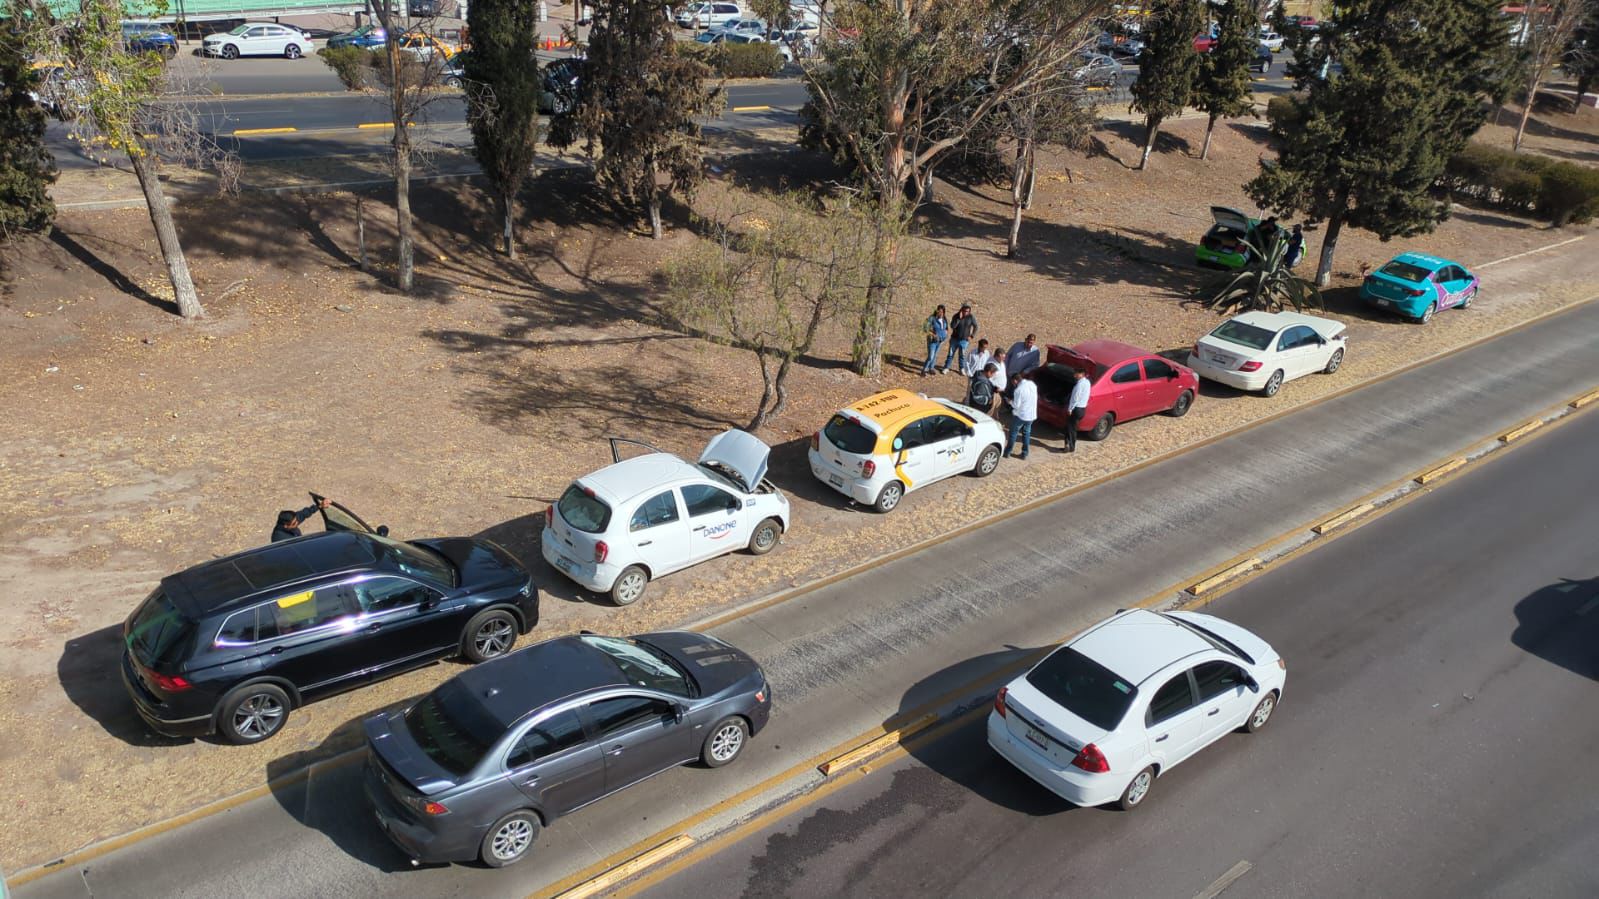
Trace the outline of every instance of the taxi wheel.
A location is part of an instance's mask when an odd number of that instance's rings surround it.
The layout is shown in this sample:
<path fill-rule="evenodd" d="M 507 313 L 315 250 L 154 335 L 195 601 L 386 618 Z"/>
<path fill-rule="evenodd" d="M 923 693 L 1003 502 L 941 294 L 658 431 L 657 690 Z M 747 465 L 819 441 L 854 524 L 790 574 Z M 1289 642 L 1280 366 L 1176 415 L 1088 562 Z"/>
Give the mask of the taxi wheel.
<path fill-rule="evenodd" d="M 896 508 L 903 496 L 904 488 L 900 481 L 894 480 L 884 486 L 873 506 L 874 510 L 880 513 L 887 513 Z"/>
<path fill-rule="evenodd" d="M 762 555 L 772 550 L 779 541 L 781 533 L 781 527 L 775 519 L 769 518 L 760 522 L 752 534 L 747 550 L 753 555 Z"/>
<path fill-rule="evenodd" d="M 978 477 L 985 477 L 993 473 L 997 468 L 1000 458 L 1000 447 L 996 445 L 989 445 L 980 456 L 973 472 Z"/>
<path fill-rule="evenodd" d="M 609 592 L 613 603 L 619 606 L 631 605 L 643 596 L 649 579 L 648 573 L 642 566 L 634 565 L 626 567 L 617 578 Z"/>

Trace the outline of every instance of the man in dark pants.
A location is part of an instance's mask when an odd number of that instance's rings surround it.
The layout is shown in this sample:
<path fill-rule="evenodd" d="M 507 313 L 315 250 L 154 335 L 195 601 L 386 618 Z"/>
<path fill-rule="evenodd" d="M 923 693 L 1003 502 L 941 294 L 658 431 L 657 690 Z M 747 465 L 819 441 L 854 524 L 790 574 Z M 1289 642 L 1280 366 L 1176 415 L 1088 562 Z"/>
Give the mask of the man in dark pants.
<path fill-rule="evenodd" d="M 1090 385 L 1083 370 L 1073 368 L 1073 382 L 1067 403 L 1067 420 L 1064 428 L 1065 452 L 1075 452 L 1078 428 L 1085 413 L 1090 393 Z"/>
<path fill-rule="evenodd" d="M 271 542 L 296 538 L 302 536 L 300 525 L 311 516 L 327 506 L 328 500 L 322 497 L 312 505 L 298 511 L 289 510 L 279 511 L 277 522 L 271 533 Z"/>

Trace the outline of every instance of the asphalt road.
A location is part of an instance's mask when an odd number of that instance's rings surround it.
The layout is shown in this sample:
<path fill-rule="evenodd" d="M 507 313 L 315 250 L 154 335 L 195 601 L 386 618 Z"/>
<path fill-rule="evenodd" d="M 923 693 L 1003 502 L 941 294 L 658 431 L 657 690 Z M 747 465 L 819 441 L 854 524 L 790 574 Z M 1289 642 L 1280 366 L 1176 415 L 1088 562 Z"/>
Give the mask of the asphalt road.
<path fill-rule="evenodd" d="M 1239 622 L 1270 640 L 1290 664 L 1285 700 L 1269 728 L 1256 735 L 1232 734 L 1159 779 L 1146 804 L 1133 814 L 1077 808 L 1056 799 L 987 748 L 982 716 L 817 803 L 746 837 L 641 894 L 654 898 L 947 895 L 1193 897 L 1241 862 L 1251 867 L 1226 892 L 1226 897 L 1433 896 L 1591 897 L 1599 894 L 1599 870 L 1591 852 L 1599 843 L 1599 769 L 1588 762 L 1599 743 L 1599 471 L 1593 464 L 1599 413 L 1588 412 L 1548 436 L 1496 458 L 1358 530 L 1249 583 L 1204 610 Z"/>
<path fill-rule="evenodd" d="M 737 764 L 720 769 L 678 768 L 552 824 L 542 835 L 535 859 L 503 872 L 462 865 L 412 869 L 370 821 L 354 766 L 334 767 L 210 818 L 133 843 L 80 865 L 68 865 L 17 890 L 18 897 L 267 897 L 424 895 L 525 896 L 651 838 L 663 828 L 807 761 L 1016 662 L 1054 639 L 1331 510 L 1593 385 L 1599 366 L 1599 304 L 1589 304 L 1509 335 L 946 541 L 930 550 L 875 565 L 863 573 L 712 628 L 712 632 L 749 651 L 764 665 L 774 692 L 774 718 Z M 946 508 L 945 486 L 934 484 L 912 502 L 933 509 Z M 1340 735 L 1350 758 L 1369 758 L 1358 733 Z M 263 770 L 264 781 L 296 766 L 295 751 Z M 734 581 L 743 557 L 730 557 L 709 566 Z M 1205 758 L 1160 784 L 1162 791 L 1210 765 Z M 1500 520 L 1501 511 L 1484 505 L 1471 516 L 1485 528 Z M 1490 766 L 1520 745 L 1479 739 L 1494 750 Z M 782 483 L 784 490 L 829 495 L 818 484 Z M 1212 396 L 1203 402 L 1269 402 L 1250 395 Z M 861 539 L 870 540 L 872 513 L 861 512 Z M 1125 426 L 1129 429 L 1163 427 L 1157 417 Z M 1285 713 L 1301 701 L 1297 677 Z M 1384 771 L 1398 763 L 1382 754 L 1373 764 Z M 1592 542 L 1593 529 L 1565 533 Z"/>

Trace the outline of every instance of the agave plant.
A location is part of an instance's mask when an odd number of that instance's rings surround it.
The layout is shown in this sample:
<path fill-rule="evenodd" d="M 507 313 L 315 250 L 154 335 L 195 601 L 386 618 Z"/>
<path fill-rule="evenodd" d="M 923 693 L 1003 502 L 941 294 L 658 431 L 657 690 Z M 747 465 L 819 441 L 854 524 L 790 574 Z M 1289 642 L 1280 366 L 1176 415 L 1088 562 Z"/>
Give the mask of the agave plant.
<path fill-rule="evenodd" d="M 1322 294 L 1312 281 L 1294 276 L 1287 262 L 1288 239 L 1279 231 L 1271 239 L 1269 245 L 1263 248 L 1255 235 L 1247 235 L 1244 240 L 1251 250 L 1244 269 L 1230 280 L 1208 303 L 1209 307 L 1223 314 L 1231 314 L 1248 311 L 1280 311 L 1291 306 L 1296 311 L 1302 312 L 1313 305 L 1318 309 L 1325 310 Z"/>

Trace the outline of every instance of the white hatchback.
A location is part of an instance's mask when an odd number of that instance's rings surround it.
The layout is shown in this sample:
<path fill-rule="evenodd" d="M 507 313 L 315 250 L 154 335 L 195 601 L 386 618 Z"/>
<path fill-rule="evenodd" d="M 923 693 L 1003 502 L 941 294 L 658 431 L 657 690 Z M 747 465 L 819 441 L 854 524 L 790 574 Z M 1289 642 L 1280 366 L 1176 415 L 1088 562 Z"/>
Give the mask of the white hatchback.
<path fill-rule="evenodd" d="M 1002 756 L 1034 780 L 1066 800 L 1085 807 L 1115 803 L 1128 811 L 1143 802 L 1155 778 L 1240 726 L 1252 733 L 1264 727 L 1279 702 L 1285 681 L 1286 664 L 1268 643 L 1242 627 L 1202 613 L 1133 610 L 1120 612 L 1055 650 L 1034 668 L 999 691 L 987 723 L 988 742 Z"/>
<path fill-rule="evenodd" d="M 565 575 L 588 590 L 608 593 L 618 606 L 638 601 L 650 580 L 740 548 L 760 556 L 776 546 L 789 524 L 789 502 L 765 476 L 771 448 L 748 432 L 729 429 L 711 440 L 696 465 L 636 441 L 610 438 L 614 464 L 575 480 L 554 505 L 547 508 L 541 541 L 543 558 Z M 622 460 L 620 450 L 622 442 L 650 449 L 648 454 Z"/>
<path fill-rule="evenodd" d="M 1247 312 L 1229 319 L 1196 343 L 1187 363 L 1201 377 L 1242 390 L 1259 392 L 1268 397 L 1274 396 L 1285 382 L 1314 373 L 1334 374 L 1342 364 L 1346 350 L 1345 324 L 1334 320 L 1290 312 Z"/>

